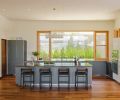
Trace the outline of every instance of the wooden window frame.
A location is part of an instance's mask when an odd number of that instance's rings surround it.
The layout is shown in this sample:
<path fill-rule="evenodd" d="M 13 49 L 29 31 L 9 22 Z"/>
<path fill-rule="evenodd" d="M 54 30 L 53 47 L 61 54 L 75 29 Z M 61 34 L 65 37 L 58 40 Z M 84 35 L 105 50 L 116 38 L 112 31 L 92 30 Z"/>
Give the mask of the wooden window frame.
<path fill-rule="evenodd" d="M 40 41 L 39 41 L 39 37 L 41 33 L 45 33 L 46 34 L 47 33 L 51 34 L 51 31 L 37 31 L 37 51 L 39 52 L 40 51 Z M 49 56 L 48 56 L 49 57 L 49 62 L 51 60 L 51 44 L 50 43 L 51 42 L 51 37 L 49 38 Z M 36 58 L 39 59 L 39 57 Z M 50 35 L 51 36 L 51 35 Z"/>
<path fill-rule="evenodd" d="M 93 50 L 94 50 L 94 59 L 95 61 L 109 61 L 109 32 L 108 31 L 93 31 L 94 32 L 94 46 L 93 46 Z M 96 45 L 96 33 L 106 33 L 106 45 L 103 45 L 106 46 L 106 51 L 105 51 L 106 52 L 106 58 L 98 58 L 96 57 L 96 47 L 97 45 Z M 51 31 L 37 31 L 37 50 L 39 52 L 40 49 L 40 41 L 39 40 L 40 33 L 50 33 L 51 34 Z M 51 44 L 50 43 L 51 43 L 51 37 L 50 37 L 50 39 L 49 39 L 49 60 L 51 60 L 51 49 L 53 49 L 51 48 Z M 60 32 L 60 31 L 56 31 L 56 32 Z M 61 31 L 61 32 L 64 32 L 64 31 Z M 78 32 L 78 31 L 75 31 L 75 32 Z M 87 33 L 88 31 L 86 31 Z M 70 32 L 70 31 L 67 31 Z M 85 31 L 84 31 L 85 32 Z M 51 35 L 50 36 L 51 36 Z"/>
<path fill-rule="evenodd" d="M 107 31 L 95 31 L 94 36 L 94 59 L 97 61 L 109 61 L 109 32 Z M 103 34 L 104 32 L 106 35 L 106 44 L 104 45 L 97 45 L 96 42 L 96 35 L 97 33 L 101 34 L 99 33 Z M 98 46 L 105 46 L 106 48 L 106 52 L 105 50 L 106 56 L 106 58 L 97 58 L 96 55 L 96 51 L 97 53 L 96 48 Z"/>

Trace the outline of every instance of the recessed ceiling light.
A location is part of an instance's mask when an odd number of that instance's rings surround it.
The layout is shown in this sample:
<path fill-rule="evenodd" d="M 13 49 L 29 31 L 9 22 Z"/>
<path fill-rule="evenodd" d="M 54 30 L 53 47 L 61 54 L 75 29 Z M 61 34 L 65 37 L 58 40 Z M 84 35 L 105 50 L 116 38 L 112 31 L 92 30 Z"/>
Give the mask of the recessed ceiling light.
<path fill-rule="evenodd" d="M 53 8 L 53 11 L 57 10 L 55 9 L 57 8 Z"/>

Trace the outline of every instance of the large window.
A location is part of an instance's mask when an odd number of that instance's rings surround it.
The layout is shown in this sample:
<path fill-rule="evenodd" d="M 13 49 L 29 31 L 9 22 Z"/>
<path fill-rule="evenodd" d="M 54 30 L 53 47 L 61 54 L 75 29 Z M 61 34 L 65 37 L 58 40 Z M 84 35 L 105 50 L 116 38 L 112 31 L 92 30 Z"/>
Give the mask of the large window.
<path fill-rule="evenodd" d="M 51 58 L 54 59 L 61 59 L 59 58 L 66 59 L 72 59 L 76 57 L 79 58 L 83 58 L 83 59 L 87 58 L 88 59 L 92 59 L 93 57 L 93 32 L 52 32 L 51 35 Z"/>
<path fill-rule="evenodd" d="M 38 50 L 40 53 L 40 57 L 46 60 L 47 59 L 54 60 L 52 59 L 56 60 L 60 59 L 65 60 L 74 59 L 76 57 L 82 59 L 101 59 L 106 60 L 108 56 L 107 53 L 108 47 L 108 43 L 107 41 L 108 37 L 106 32 L 38 32 L 37 42 L 38 46 Z"/>

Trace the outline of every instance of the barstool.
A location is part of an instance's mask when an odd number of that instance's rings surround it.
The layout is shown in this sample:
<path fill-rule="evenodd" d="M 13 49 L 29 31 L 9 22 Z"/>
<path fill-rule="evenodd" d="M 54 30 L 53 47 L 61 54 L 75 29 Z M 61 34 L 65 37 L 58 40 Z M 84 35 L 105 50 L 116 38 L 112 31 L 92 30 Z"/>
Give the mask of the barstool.
<path fill-rule="evenodd" d="M 75 87 L 78 88 L 78 84 L 81 83 L 85 83 L 85 87 L 88 88 L 88 69 L 86 68 L 77 68 L 76 72 L 75 73 Z M 78 79 L 80 78 L 84 78 L 82 81 Z"/>
<path fill-rule="evenodd" d="M 21 85 L 23 85 L 23 87 L 26 86 L 26 83 L 29 83 L 31 88 L 33 86 L 34 88 L 34 70 L 33 72 L 32 68 L 22 68 L 21 71 L 21 81 L 22 81 Z M 24 84 L 22 84 L 22 83 L 23 83 Z"/>
<path fill-rule="evenodd" d="M 60 87 L 60 83 L 67 83 L 68 85 L 68 89 L 70 86 L 70 77 L 69 68 L 59 68 L 58 71 L 58 89 Z M 69 79 L 65 81 L 62 81 L 59 79 L 63 77 L 67 77 Z"/>
<path fill-rule="evenodd" d="M 40 74 L 40 79 L 39 83 L 40 85 L 40 89 L 42 87 L 42 83 L 48 83 L 49 84 L 49 88 L 52 88 L 52 73 L 50 68 L 42 68 L 39 70 Z M 50 79 L 47 81 L 42 80 L 42 77 L 48 77 Z"/>

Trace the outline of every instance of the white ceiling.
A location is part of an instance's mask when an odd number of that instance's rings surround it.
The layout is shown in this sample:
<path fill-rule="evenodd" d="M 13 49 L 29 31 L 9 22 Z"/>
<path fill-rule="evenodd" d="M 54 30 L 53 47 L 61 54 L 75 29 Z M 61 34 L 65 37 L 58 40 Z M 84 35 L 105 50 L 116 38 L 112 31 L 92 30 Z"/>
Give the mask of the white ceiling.
<path fill-rule="evenodd" d="M 113 20 L 115 17 L 115 13 L 120 10 L 120 0 L 0 0 L 0 15 L 2 15 L 9 18 L 13 19 L 24 20 Z M 53 10 L 54 7 L 57 10 Z"/>

